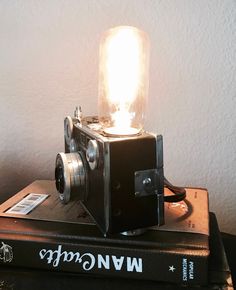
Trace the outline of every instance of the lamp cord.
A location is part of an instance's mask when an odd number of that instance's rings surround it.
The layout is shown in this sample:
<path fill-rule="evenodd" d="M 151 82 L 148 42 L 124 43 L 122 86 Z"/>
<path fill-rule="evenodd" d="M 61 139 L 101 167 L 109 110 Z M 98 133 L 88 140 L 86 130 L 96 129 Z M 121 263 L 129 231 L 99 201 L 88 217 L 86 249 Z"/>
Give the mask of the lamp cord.
<path fill-rule="evenodd" d="M 181 187 L 179 187 L 172 185 L 164 176 L 164 186 L 170 190 L 170 191 L 174 193 L 174 195 L 164 196 L 164 201 L 167 202 L 171 203 L 178 202 L 184 200 L 186 196 L 186 192 L 185 188 Z"/>

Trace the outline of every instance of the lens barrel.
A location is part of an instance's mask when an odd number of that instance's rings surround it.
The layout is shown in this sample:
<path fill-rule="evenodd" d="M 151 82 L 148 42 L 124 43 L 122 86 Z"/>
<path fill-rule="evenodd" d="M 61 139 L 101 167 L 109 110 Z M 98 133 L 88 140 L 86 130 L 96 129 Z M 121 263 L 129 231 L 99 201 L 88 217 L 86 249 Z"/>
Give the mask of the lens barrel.
<path fill-rule="evenodd" d="M 63 203 L 67 203 L 71 200 L 75 199 L 84 200 L 86 192 L 86 171 L 84 159 L 81 153 L 80 152 L 76 153 L 58 153 L 56 160 L 55 173 L 56 187 L 59 193 L 60 198 Z"/>

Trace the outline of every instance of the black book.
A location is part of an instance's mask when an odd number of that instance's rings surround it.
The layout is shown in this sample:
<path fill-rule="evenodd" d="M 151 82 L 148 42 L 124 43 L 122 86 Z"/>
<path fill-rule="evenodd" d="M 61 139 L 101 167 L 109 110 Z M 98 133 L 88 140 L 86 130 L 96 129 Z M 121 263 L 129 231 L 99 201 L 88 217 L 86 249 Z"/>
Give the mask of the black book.
<path fill-rule="evenodd" d="M 119 235 L 108 237 L 104 237 L 90 218 L 84 212 L 78 203 L 71 204 L 64 206 L 59 203 L 52 181 L 37 181 L 0 206 L 1 215 L 0 220 L 0 265 L 45 270 L 59 272 L 63 277 L 62 272 L 77 273 L 87 275 L 79 281 L 86 281 L 88 277 L 106 277 L 106 282 L 111 278 L 116 279 L 120 278 L 135 279 L 176 283 L 180 285 L 207 285 L 208 281 L 209 231 L 208 195 L 206 190 L 200 189 L 187 189 L 187 198 L 186 203 L 180 202 L 166 207 L 166 225 L 160 228 L 151 228 L 142 235 L 135 237 L 130 237 Z M 27 208 L 30 200 L 36 200 L 42 197 L 42 203 L 37 207 L 33 209 L 31 203 L 31 212 L 27 214 Z M 38 272 L 31 271 L 30 275 L 36 276 Z"/>
<path fill-rule="evenodd" d="M 109 289 L 118 290 L 122 289 L 125 290 L 141 290 L 145 289 L 152 290 L 162 290 L 166 289 L 170 290 L 175 289 L 179 290 L 183 289 L 196 290 L 198 289 L 233 290 L 231 275 L 218 227 L 216 218 L 214 214 L 210 212 L 210 251 L 208 277 L 208 284 L 204 286 L 188 286 L 188 287 L 166 282 L 158 282 L 141 280 L 118 278 L 101 278 L 93 276 L 69 273 L 34 270 L 27 268 L 8 267 L 4 266 L 0 267 L 0 290 L 23 290 L 31 289 L 38 290 L 45 289 L 43 290 L 52 289 L 63 290 L 68 289 L 73 290 L 77 290 L 81 289 L 86 290 L 96 289 L 111 290 Z"/>

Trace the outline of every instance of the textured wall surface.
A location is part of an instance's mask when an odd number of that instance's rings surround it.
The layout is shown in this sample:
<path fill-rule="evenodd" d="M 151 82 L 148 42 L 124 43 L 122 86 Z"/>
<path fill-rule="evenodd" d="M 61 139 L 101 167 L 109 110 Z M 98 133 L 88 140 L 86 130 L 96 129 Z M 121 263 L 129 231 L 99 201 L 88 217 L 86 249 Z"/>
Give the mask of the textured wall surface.
<path fill-rule="evenodd" d="M 151 58 L 149 104 L 146 125 L 146 129 L 164 134 L 165 174 L 174 183 L 178 185 L 207 187 L 210 195 L 210 209 L 216 212 L 222 230 L 236 234 L 236 54 L 236 2 L 232 0 L 191 1 L 125 0 L 87 0 L 16 1 L 0 0 L 0 200 L 11 195 L 35 179 L 52 179 L 54 175 L 54 161 L 57 152 L 63 151 L 63 118 L 73 112 L 75 105 L 82 104 L 85 115 L 97 113 L 97 86 L 99 37 L 104 30 L 117 25 L 130 25 L 139 27 L 149 34 L 151 41 Z"/>

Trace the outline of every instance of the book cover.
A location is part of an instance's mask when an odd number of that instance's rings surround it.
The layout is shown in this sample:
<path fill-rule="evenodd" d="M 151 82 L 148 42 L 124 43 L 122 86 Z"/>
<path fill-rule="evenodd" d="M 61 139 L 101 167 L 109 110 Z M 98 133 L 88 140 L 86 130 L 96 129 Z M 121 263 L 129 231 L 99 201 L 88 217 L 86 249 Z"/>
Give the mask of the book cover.
<path fill-rule="evenodd" d="M 209 230 L 208 195 L 205 189 L 187 189 L 187 196 L 186 203 L 166 204 L 166 225 L 160 228 L 154 227 L 149 229 L 145 234 L 135 237 L 128 237 L 120 235 L 104 238 L 92 220 L 76 202 L 68 205 L 62 205 L 58 199 L 53 183 L 49 181 L 37 181 L 4 203 L 0 207 L 1 216 L 0 237 L 0 263 L 4 265 L 33 268 L 45 270 L 53 270 L 59 272 L 71 272 L 85 274 L 90 274 L 90 276 L 117 277 L 171 282 L 188 285 L 200 285 L 207 284 L 209 246 L 208 242 Z M 29 200 L 39 200 L 36 195 L 48 195 L 40 203 L 29 212 L 25 209 L 29 206 Z"/>
<path fill-rule="evenodd" d="M 100 278 L 92 276 L 70 273 L 46 271 L 32 269 L 19 267 L 10 267 L 4 266 L 0 267 L 0 290 L 23 290 L 32 289 L 37 290 L 46 289 L 44 290 L 50 289 L 65 290 L 63 289 L 77 290 L 81 289 L 86 290 L 96 289 L 111 290 L 109 289 L 118 290 L 122 289 L 133 290 L 131 289 L 140 290 L 146 289 L 153 290 L 162 290 L 166 289 L 170 290 L 175 289 L 190 289 L 188 290 L 198 289 L 233 290 L 231 275 L 227 260 L 225 254 L 224 248 L 222 244 L 220 232 L 219 232 L 215 215 L 210 212 L 210 252 L 209 261 L 208 284 L 204 286 L 193 285 L 188 287 L 166 282 L 159 282 L 142 280 L 138 280 L 118 278 Z"/>

